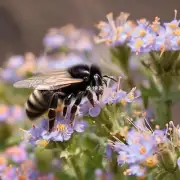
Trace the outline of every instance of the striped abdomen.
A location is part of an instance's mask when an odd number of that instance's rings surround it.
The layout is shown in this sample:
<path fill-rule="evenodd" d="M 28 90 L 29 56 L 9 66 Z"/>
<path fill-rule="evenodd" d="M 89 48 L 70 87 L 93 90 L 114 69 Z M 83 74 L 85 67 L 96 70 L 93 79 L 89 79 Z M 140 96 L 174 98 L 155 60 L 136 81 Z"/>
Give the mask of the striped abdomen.
<path fill-rule="evenodd" d="M 49 91 L 44 91 L 34 90 L 31 94 L 26 102 L 25 106 L 26 110 L 26 113 L 29 119 L 32 120 L 33 120 L 41 116 L 42 115 L 48 110 L 49 106 L 49 101 L 51 97 L 51 93 L 50 95 Z"/>

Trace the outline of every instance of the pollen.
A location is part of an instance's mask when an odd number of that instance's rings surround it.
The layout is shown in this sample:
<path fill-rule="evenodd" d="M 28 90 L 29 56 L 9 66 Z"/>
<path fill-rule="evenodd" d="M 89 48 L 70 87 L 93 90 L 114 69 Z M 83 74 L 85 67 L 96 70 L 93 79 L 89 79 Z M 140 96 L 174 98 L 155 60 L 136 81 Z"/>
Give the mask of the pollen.
<path fill-rule="evenodd" d="M 144 42 L 140 39 L 137 39 L 135 43 L 136 50 L 137 49 L 138 49 L 142 47 L 143 43 Z"/>
<path fill-rule="evenodd" d="M 174 33 L 175 36 L 180 36 L 180 28 L 179 28 L 175 30 Z"/>
<path fill-rule="evenodd" d="M 63 131 L 63 133 L 66 129 L 66 126 L 63 124 L 58 124 L 56 127 L 58 131 Z"/>
<path fill-rule="evenodd" d="M 121 104 L 125 105 L 127 103 L 125 99 L 126 98 L 122 98 L 120 101 Z"/>
<path fill-rule="evenodd" d="M 130 92 L 128 95 L 128 99 L 132 100 L 131 101 L 135 99 L 134 92 Z"/>
<path fill-rule="evenodd" d="M 139 150 L 140 154 L 143 155 L 146 153 L 146 148 L 143 146 L 141 146 Z"/>
<path fill-rule="evenodd" d="M 143 37 L 146 35 L 146 31 L 144 30 L 140 30 L 140 36 Z"/>
<path fill-rule="evenodd" d="M 127 175 L 131 174 L 131 170 L 129 169 L 128 169 L 122 173 L 125 175 Z"/>
<path fill-rule="evenodd" d="M 170 27 L 168 28 L 174 29 L 178 28 L 178 25 L 174 23 L 170 23 L 168 26 Z"/>
<path fill-rule="evenodd" d="M 148 157 L 145 162 L 148 167 L 152 167 L 156 165 L 157 163 L 157 162 L 156 158 L 152 156 L 153 157 Z"/>
<path fill-rule="evenodd" d="M 47 146 L 48 145 L 48 141 L 43 139 L 43 140 L 38 141 L 38 144 L 43 147 Z"/>

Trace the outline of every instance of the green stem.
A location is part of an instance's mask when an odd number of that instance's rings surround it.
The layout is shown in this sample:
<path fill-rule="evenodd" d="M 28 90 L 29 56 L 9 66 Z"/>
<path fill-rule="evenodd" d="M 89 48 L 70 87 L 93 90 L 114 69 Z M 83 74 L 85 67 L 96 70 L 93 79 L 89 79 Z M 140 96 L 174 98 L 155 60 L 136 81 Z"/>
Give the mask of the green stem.
<path fill-rule="evenodd" d="M 80 168 L 77 163 L 75 159 L 73 158 L 75 157 L 71 157 L 69 160 L 73 168 L 77 178 L 77 180 L 83 180 L 83 178 L 84 180 L 83 175 Z"/>

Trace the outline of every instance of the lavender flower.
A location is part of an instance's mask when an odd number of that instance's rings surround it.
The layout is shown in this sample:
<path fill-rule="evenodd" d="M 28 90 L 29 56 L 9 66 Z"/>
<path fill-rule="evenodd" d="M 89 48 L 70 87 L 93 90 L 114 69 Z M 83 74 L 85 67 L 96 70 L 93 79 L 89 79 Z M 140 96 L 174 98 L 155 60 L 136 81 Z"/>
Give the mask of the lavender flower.
<path fill-rule="evenodd" d="M 44 38 L 43 43 L 46 49 L 52 49 L 64 47 L 68 48 L 72 50 L 76 50 L 81 52 L 85 51 L 89 51 L 92 50 L 92 44 L 90 35 L 86 30 L 80 29 L 76 29 L 73 25 L 69 24 L 59 29 L 55 28 L 50 29 L 49 31 Z"/>
<path fill-rule="evenodd" d="M 177 160 L 177 164 L 180 169 L 180 156 Z"/>
<path fill-rule="evenodd" d="M 26 160 L 28 156 L 26 151 L 25 146 L 26 145 L 22 144 L 19 146 L 14 146 L 7 148 L 7 150 L 5 152 L 6 156 L 14 162 L 16 163 L 20 163 L 25 161 Z"/>
<path fill-rule="evenodd" d="M 139 177 L 140 175 L 140 177 L 145 175 L 146 169 L 144 167 L 137 165 L 131 165 L 133 166 L 129 166 L 131 167 L 125 171 L 124 174 L 125 175 L 135 175 Z"/>
<path fill-rule="evenodd" d="M 11 124 L 13 122 L 22 121 L 24 119 L 25 115 L 24 109 L 20 106 L 16 105 L 12 106 L 10 106 L 9 109 L 9 115 L 8 120 Z"/>
<path fill-rule="evenodd" d="M 97 28 L 101 30 L 100 34 L 99 32 L 99 37 L 96 37 L 95 40 L 97 43 L 104 42 L 108 44 L 116 45 L 121 44 L 122 44 L 126 43 L 129 38 L 132 31 L 134 27 L 134 25 L 131 21 L 127 21 L 129 14 L 127 13 L 122 12 L 118 18 L 114 21 L 113 19 L 113 15 L 114 14 L 110 13 L 105 17 L 108 19 L 108 23 L 101 21 L 97 26 Z"/>
<path fill-rule="evenodd" d="M 60 116 L 58 117 L 60 118 L 56 119 L 54 129 L 52 132 L 48 132 L 48 121 L 46 120 L 42 120 L 40 125 L 36 126 L 33 126 L 30 130 L 26 131 L 23 130 L 28 141 L 30 143 L 34 145 L 38 144 L 38 145 L 42 146 L 46 146 L 47 145 L 49 141 L 61 141 L 59 142 L 67 141 L 70 139 L 74 131 L 81 133 L 86 129 L 87 125 L 87 124 L 85 121 L 81 120 L 74 120 L 73 125 L 74 126 L 71 126 L 68 119 L 64 119 L 64 117 Z"/>
<path fill-rule="evenodd" d="M 164 25 L 161 25 L 159 21 L 160 20 L 157 16 L 155 19 L 156 20 L 151 23 L 150 23 L 145 19 L 141 19 L 137 21 L 137 24 L 132 23 L 131 21 L 127 21 L 129 14 L 125 13 L 121 13 L 120 17 L 118 17 L 115 22 L 113 19 L 112 13 L 111 13 L 107 15 L 108 23 L 104 22 L 100 22 L 98 25 L 98 29 L 100 29 L 100 32 L 99 37 L 95 38 L 97 43 L 104 42 L 112 46 L 117 46 L 120 44 L 126 44 L 131 48 L 132 52 L 138 52 L 136 53 L 155 51 L 159 51 L 162 53 L 166 50 L 180 50 L 180 42 L 179 38 L 180 34 L 180 30 L 179 23 L 180 25 L 180 20 L 177 20 L 177 12 L 175 9 L 175 16 L 174 20 L 168 23 L 164 23 Z M 120 20 L 120 23 L 118 23 L 118 20 Z"/>
<path fill-rule="evenodd" d="M 167 142 L 164 134 L 163 131 L 157 130 L 153 132 L 150 126 L 146 120 L 146 124 L 143 119 L 139 119 L 135 124 L 133 122 L 134 128 L 130 129 L 127 134 L 126 137 L 126 143 L 119 141 L 113 142 L 112 147 L 113 145 L 114 152 L 115 150 L 118 154 L 117 161 L 119 165 L 122 165 L 127 163 L 130 167 L 123 173 L 126 175 L 131 175 L 144 176 L 146 171 L 147 167 L 153 167 L 158 163 L 156 155 L 155 155 L 158 150 L 159 145 L 165 142 Z"/>

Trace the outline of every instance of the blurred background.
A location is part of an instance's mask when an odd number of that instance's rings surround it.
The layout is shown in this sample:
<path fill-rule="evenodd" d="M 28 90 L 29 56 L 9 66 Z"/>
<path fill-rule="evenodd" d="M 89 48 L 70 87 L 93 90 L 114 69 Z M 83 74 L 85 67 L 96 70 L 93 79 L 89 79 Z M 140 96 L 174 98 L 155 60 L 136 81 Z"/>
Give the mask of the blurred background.
<path fill-rule="evenodd" d="M 72 23 L 78 28 L 85 28 L 94 30 L 94 25 L 101 20 L 105 20 L 105 15 L 110 12 L 114 12 L 115 18 L 122 11 L 128 12 L 131 14 L 130 19 L 135 19 L 145 17 L 151 21 L 155 16 L 159 16 L 164 21 L 171 20 L 174 15 L 172 10 L 180 8 L 180 0 L 110 0 L 65 0 L 67 1 L 59 0 L 51 0 L 53 1 L 45 0 L 0 0 L 0 63 L 6 60 L 6 58 L 13 54 L 22 54 L 28 51 L 35 53 L 37 55 L 43 48 L 42 44 L 42 40 L 45 34 L 49 28 L 56 27 L 64 26 L 68 23 Z"/>

